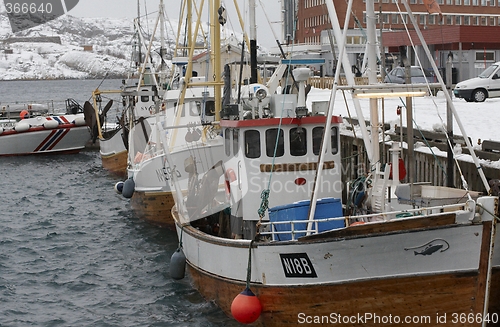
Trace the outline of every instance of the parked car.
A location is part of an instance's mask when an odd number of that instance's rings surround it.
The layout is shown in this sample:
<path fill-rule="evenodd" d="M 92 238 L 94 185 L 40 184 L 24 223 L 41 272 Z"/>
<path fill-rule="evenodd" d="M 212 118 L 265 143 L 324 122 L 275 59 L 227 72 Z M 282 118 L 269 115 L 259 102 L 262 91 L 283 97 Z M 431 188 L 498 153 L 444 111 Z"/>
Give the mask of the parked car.
<path fill-rule="evenodd" d="M 496 62 L 487 68 L 477 77 L 466 80 L 458 83 L 454 89 L 454 93 L 455 97 L 464 99 L 468 102 L 482 102 L 489 98 L 500 97 L 500 62 Z"/>
<path fill-rule="evenodd" d="M 421 83 L 435 83 L 435 78 L 430 72 L 426 70 L 422 70 L 419 66 L 410 66 L 411 82 L 412 84 Z M 405 84 L 405 67 L 397 66 L 387 74 L 384 80 L 385 83 L 390 83 Z"/>

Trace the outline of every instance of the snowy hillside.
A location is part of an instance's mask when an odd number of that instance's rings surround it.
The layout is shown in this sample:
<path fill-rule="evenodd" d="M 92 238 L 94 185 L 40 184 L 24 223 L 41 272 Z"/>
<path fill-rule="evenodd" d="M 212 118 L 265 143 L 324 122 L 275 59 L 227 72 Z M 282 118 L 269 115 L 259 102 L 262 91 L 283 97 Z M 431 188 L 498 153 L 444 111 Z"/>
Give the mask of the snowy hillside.
<path fill-rule="evenodd" d="M 135 41 L 134 34 L 133 21 L 124 19 L 80 18 L 66 15 L 40 26 L 13 35 L 6 14 L 0 14 L 0 80 L 29 79 L 97 78 L 101 78 L 105 76 L 118 78 L 125 77 L 130 70 L 134 72 L 135 68 L 131 68 L 132 56 Z M 33 38 L 41 37 L 60 37 L 61 44 L 50 42 L 32 42 Z M 143 24 L 146 34 L 149 25 L 152 30 L 154 19 Z M 27 42 L 17 42 L 21 38 L 32 38 Z M 84 51 L 84 46 L 92 46 L 91 51 Z M 173 40 L 173 34 L 169 33 L 169 39 Z"/>

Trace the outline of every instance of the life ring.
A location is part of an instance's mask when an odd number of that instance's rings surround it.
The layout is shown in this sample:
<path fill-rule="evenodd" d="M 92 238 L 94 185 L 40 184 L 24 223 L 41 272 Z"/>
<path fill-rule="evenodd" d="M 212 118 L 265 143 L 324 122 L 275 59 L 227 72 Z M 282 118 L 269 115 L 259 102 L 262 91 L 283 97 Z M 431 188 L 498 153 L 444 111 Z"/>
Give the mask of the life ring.
<path fill-rule="evenodd" d="M 22 110 L 20 113 L 20 117 L 21 121 L 23 119 L 30 118 L 30 115 L 28 110 Z"/>

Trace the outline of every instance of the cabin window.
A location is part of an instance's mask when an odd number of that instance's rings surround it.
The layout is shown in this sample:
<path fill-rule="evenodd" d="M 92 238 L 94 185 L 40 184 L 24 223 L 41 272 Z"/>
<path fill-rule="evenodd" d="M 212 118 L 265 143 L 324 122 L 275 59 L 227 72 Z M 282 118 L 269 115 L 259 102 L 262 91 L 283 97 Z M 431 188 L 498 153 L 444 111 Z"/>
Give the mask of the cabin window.
<path fill-rule="evenodd" d="M 244 134 L 245 142 L 245 156 L 248 158 L 258 158 L 261 156 L 260 143 L 260 135 L 259 131 L 255 130 L 247 130 L 249 131 L 245 131 L 245 136 Z"/>
<path fill-rule="evenodd" d="M 331 132 L 331 148 L 332 154 L 337 154 L 339 150 L 338 139 L 338 128 L 336 127 L 332 127 Z"/>
<path fill-rule="evenodd" d="M 321 139 L 322 141 L 324 127 L 315 127 L 312 132 L 313 146 L 313 152 L 315 155 L 319 155 L 321 147 Z"/>
<path fill-rule="evenodd" d="M 317 127 L 312 130 L 313 145 L 313 152 L 315 155 L 319 155 L 321 147 L 321 141 L 323 137 L 323 133 L 324 129 L 323 127 Z M 331 153 L 333 154 L 337 154 L 338 152 L 338 128 L 336 127 L 332 127 L 331 132 Z"/>
<path fill-rule="evenodd" d="M 230 151 L 231 142 L 230 137 L 231 135 L 230 130 L 231 129 L 227 128 L 224 133 L 224 139 L 225 141 L 224 144 L 226 157 L 227 156 L 229 157 L 231 154 L 231 149 Z"/>
<path fill-rule="evenodd" d="M 292 128 L 290 131 L 290 154 L 293 156 L 302 156 L 307 154 L 307 138 L 306 131 L 305 129 L 301 127 L 296 127 L 298 128 Z"/>
<path fill-rule="evenodd" d="M 141 102 L 146 103 L 144 102 L 148 102 L 150 101 L 150 97 L 147 95 L 143 95 L 139 98 L 141 98 Z M 144 91 L 146 92 L 150 91 L 146 89 L 142 91 Z"/>
<path fill-rule="evenodd" d="M 205 106 L 205 115 L 208 116 L 214 116 L 215 114 L 215 101 L 211 100 L 210 101 L 206 101 Z"/>
<path fill-rule="evenodd" d="M 280 157 L 284 155 L 284 135 L 283 130 L 275 128 L 266 130 L 266 153 L 268 157 Z"/>
<path fill-rule="evenodd" d="M 190 102 L 189 109 L 190 107 L 190 116 L 200 116 L 202 112 L 202 104 L 200 101 L 196 101 L 194 102 Z"/>
<path fill-rule="evenodd" d="M 237 129 L 233 129 L 233 151 L 234 155 L 238 154 L 239 150 L 239 134 Z"/>

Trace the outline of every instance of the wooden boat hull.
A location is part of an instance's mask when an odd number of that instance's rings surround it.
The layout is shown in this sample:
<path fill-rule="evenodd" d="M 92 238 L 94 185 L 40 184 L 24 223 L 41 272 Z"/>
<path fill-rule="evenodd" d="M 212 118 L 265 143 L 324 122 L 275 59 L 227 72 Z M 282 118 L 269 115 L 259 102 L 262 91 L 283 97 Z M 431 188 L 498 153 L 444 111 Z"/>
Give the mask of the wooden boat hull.
<path fill-rule="evenodd" d="M 106 133 L 101 140 L 99 138 L 100 150 L 101 155 L 103 168 L 118 176 L 124 177 L 127 175 L 128 159 L 128 152 L 123 140 L 123 129 L 120 128 Z"/>
<path fill-rule="evenodd" d="M 171 210 L 175 203 L 174 199 L 171 192 L 165 192 L 161 191 L 155 192 L 149 192 L 135 191 L 130 201 L 132 209 L 137 217 L 157 226 L 173 229 L 174 227 L 174 221 L 171 214 Z"/>
<path fill-rule="evenodd" d="M 304 238 L 296 242 L 253 242 L 252 247 L 252 268 L 250 288 L 258 297 L 264 309 L 256 324 L 260 326 L 286 326 L 316 323 L 327 325 L 336 323 L 343 326 L 381 326 L 400 326 L 405 319 L 420 319 L 416 326 L 481 326 L 481 323 L 459 320 L 469 314 L 482 315 L 485 302 L 492 221 L 474 225 L 456 224 L 454 213 L 441 215 L 354 226 Z M 208 235 L 190 226 L 177 226 L 177 231 L 183 241 L 183 249 L 188 261 L 189 271 L 195 286 L 206 299 L 214 301 L 229 316 L 232 300 L 245 288 L 250 241 L 225 239 Z M 490 314 L 498 314 L 500 291 L 499 272 L 494 269 L 490 299 Z"/>
<path fill-rule="evenodd" d="M 250 287 L 262 303 L 263 311 L 255 326 L 294 326 L 307 324 L 353 326 L 378 326 L 382 325 L 387 326 L 402 326 L 401 320 L 410 317 L 419 321 L 414 326 L 478 326 L 482 324 L 460 323 L 460 315 L 466 315 L 472 312 L 481 313 L 483 309 L 475 299 L 477 295 L 477 285 L 480 278 L 476 272 L 467 274 L 451 274 L 385 279 L 374 281 L 353 282 L 335 285 L 327 285 L 279 287 L 265 286 L 253 283 Z M 189 265 L 189 273 L 195 286 L 206 299 L 213 300 L 227 315 L 231 317 L 231 305 L 236 295 L 245 289 L 245 283 L 221 278 L 206 273 Z M 350 322 L 346 322 L 344 317 L 349 317 Z M 489 313 L 497 312 L 492 308 Z"/>
<path fill-rule="evenodd" d="M 101 158 L 103 167 L 105 169 L 116 176 L 125 177 L 127 173 L 128 151 L 124 150 L 126 151 L 119 152 L 115 154 L 109 155 L 105 155 L 101 154 Z"/>

